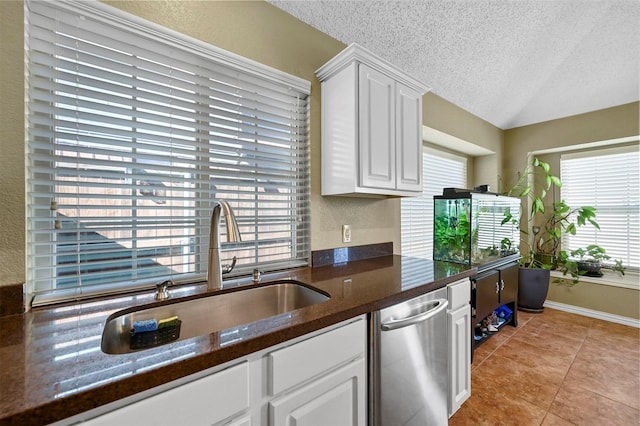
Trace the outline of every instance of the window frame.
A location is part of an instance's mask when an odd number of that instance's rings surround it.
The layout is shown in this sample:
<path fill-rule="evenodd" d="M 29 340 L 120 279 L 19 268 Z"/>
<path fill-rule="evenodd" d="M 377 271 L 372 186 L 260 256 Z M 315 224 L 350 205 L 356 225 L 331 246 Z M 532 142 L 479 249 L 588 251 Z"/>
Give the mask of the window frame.
<path fill-rule="evenodd" d="M 631 221 L 640 222 L 640 195 L 637 182 L 631 179 L 627 176 L 624 181 L 615 183 L 637 192 L 631 194 L 627 193 L 624 205 L 614 201 L 606 201 L 608 189 L 597 189 L 598 183 L 606 188 L 610 184 L 611 174 L 603 175 L 602 171 L 595 171 L 594 179 L 589 188 L 591 195 L 580 192 L 579 176 L 567 177 L 568 171 L 577 174 L 585 171 L 585 167 L 581 165 L 571 167 L 571 162 L 585 160 L 590 162 L 588 167 L 589 173 L 600 166 L 598 159 L 603 162 L 605 157 L 621 155 L 632 155 L 638 160 L 639 144 L 621 146 L 564 153 L 560 155 L 560 178 L 563 184 L 560 190 L 560 199 L 567 199 L 568 205 L 589 205 L 596 208 L 596 219 L 602 227 L 607 225 L 602 221 L 598 221 L 599 215 L 612 214 L 612 210 L 618 210 Z M 626 247 L 629 253 L 628 258 L 624 262 L 625 269 L 633 275 L 637 275 L 639 270 L 639 264 L 630 265 L 629 259 L 634 257 L 633 253 L 640 253 L 640 236 L 630 236 L 629 233 L 616 234 L 614 228 L 599 230 L 589 227 L 585 229 L 578 227 L 577 236 L 563 235 L 562 248 L 568 252 L 578 247 L 569 247 L 572 240 L 582 247 L 587 243 L 602 245 L 606 250 L 608 244 L 597 240 L 597 235 L 606 232 L 607 238 L 613 233 L 626 242 L 619 247 Z M 609 158 L 608 163 L 613 162 L 619 166 L 621 162 Z M 592 234 L 596 238 L 595 242 L 591 238 Z M 636 171 L 636 175 L 640 175 L 640 171 Z M 603 200 L 599 204 L 597 199 Z M 634 199 L 636 204 L 631 205 Z"/>
<path fill-rule="evenodd" d="M 289 196 L 289 204 L 293 206 L 296 197 L 302 200 L 298 209 L 291 207 L 296 212 L 289 229 L 301 228 L 300 234 L 292 234 L 291 243 L 292 258 L 288 261 L 258 262 L 242 265 L 229 276 L 245 275 L 258 265 L 263 271 L 308 265 L 310 260 L 310 246 L 309 237 L 310 149 L 308 129 L 309 125 L 309 100 L 311 82 L 259 63 L 127 13 L 99 2 L 85 2 L 72 0 L 43 5 L 42 8 L 51 8 L 60 11 L 61 16 L 74 15 L 85 16 L 109 27 L 115 32 L 122 31 L 169 45 L 181 54 L 187 52 L 200 60 L 217 63 L 222 67 L 242 74 L 246 80 L 258 85 L 262 84 L 279 85 L 307 96 L 302 107 L 304 126 L 300 135 L 296 136 L 304 146 L 300 160 L 305 176 L 298 176 L 300 192 Z M 37 250 L 33 244 L 37 227 L 55 223 L 54 228 L 60 225 L 55 196 L 47 199 L 46 195 L 55 193 L 52 183 L 47 191 L 46 179 L 41 179 L 42 184 L 27 183 L 28 211 L 34 211 L 35 206 L 48 205 L 48 209 L 40 208 L 39 213 L 30 214 L 27 219 L 28 225 L 27 245 L 29 256 L 27 271 L 27 285 L 30 291 L 36 294 L 34 305 L 53 303 L 63 300 L 88 298 L 109 293 L 119 293 L 150 287 L 159 281 L 158 277 L 138 280 L 134 283 L 114 283 L 102 285 L 78 286 L 68 291 L 52 288 L 46 291 L 35 287 L 34 281 L 38 273 L 33 263 Z M 200 265 L 199 272 L 182 275 L 178 282 L 192 282 L 206 277 L 208 235 L 197 235 L 193 244 L 198 251 L 196 263 Z M 25 72 L 29 74 L 30 56 L 29 34 L 32 8 L 42 7 L 31 1 L 25 1 L 25 50 Z M 207 208 L 210 201 L 200 198 L 194 200 L 197 216 L 192 220 L 202 222 L 208 227 L 210 212 Z M 34 130 L 30 126 L 26 132 L 27 155 L 33 154 L 31 146 Z M 50 241 L 48 251 L 39 254 L 45 257 L 56 257 L 55 248 L 56 242 Z M 38 181 L 30 175 L 35 166 L 33 160 L 29 160 L 27 170 L 32 182 Z M 208 138 L 211 134 L 196 130 L 193 138 Z M 151 188 L 149 194 L 152 198 L 165 189 Z M 259 245 L 256 235 L 258 229 L 256 224 L 252 241 Z M 27 87 L 27 109 L 30 108 L 29 87 Z M 231 249 L 241 247 L 243 243 L 236 243 Z M 129 146 L 136 150 L 136 144 L 133 140 Z M 55 268 L 57 263 L 50 260 L 49 264 Z M 193 173 L 207 173 L 205 169 Z M 202 187 L 192 192 L 203 192 Z M 51 159 L 48 168 L 53 170 Z M 48 160 L 43 161 L 46 170 Z M 212 116 L 208 115 L 204 118 L 210 120 Z M 256 200 L 256 213 L 259 208 Z"/>
<path fill-rule="evenodd" d="M 459 187 L 454 183 L 440 188 L 439 193 L 433 192 L 433 186 L 440 183 L 432 183 L 435 176 L 432 166 L 426 163 L 432 156 L 433 160 L 444 159 L 462 164 L 463 183 L 461 187 L 466 188 L 468 184 L 468 158 L 461 154 L 456 154 L 434 148 L 423 144 L 423 188 L 421 197 L 402 198 L 401 203 L 401 253 L 405 256 L 421 257 L 429 260 L 433 260 L 433 195 L 442 195 L 442 188 L 447 187 Z M 407 241 L 408 234 L 413 232 L 410 221 L 407 217 L 417 215 L 421 216 L 419 230 L 424 230 L 424 235 L 416 240 L 415 236 L 411 236 L 412 242 Z"/>

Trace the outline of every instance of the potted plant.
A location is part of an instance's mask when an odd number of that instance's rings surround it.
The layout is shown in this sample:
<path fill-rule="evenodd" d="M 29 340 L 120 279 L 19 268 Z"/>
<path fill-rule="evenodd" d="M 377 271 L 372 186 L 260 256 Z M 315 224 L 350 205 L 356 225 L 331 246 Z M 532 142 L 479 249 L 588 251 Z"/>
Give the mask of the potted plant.
<path fill-rule="evenodd" d="M 574 276 L 585 276 L 600 277 L 604 275 L 601 271 L 602 267 L 611 269 L 624 275 L 624 267 L 621 260 L 616 260 L 607 255 L 605 249 L 598 245 L 593 244 L 583 248 L 579 248 L 571 251 L 569 257 L 565 252 L 561 252 L 561 256 L 568 256 L 562 259 L 563 273 L 568 273 Z"/>
<path fill-rule="evenodd" d="M 590 206 L 571 207 L 563 200 L 551 203 L 551 209 L 547 209 L 546 197 L 554 187 L 559 188 L 562 184 L 560 178 L 551 173 L 549 163 L 534 158 L 520 175 L 516 183 L 505 194 L 519 197 L 522 202 L 521 215 L 528 211 L 528 219 L 519 221 L 522 234 L 519 284 L 518 307 L 523 310 L 533 312 L 542 312 L 548 289 L 551 269 L 557 269 L 572 276 L 572 284 L 577 283 L 582 274 L 574 258 L 579 252 L 570 255 L 566 250 L 562 250 L 561 243 L 563 235 L 568 234 L 575 235 L 578 227 L 589 225 L 600 229 L 596 219 L 596 209 Z M 503 222 L 520 220 L 507 212 Z M 533 181 L 545 183 L 533 186 Z"/>

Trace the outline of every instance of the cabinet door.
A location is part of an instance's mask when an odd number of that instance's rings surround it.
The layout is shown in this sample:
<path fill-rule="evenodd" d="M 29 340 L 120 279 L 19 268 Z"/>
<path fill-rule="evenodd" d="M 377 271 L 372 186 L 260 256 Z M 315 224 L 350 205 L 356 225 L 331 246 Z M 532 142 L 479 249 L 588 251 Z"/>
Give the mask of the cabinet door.
<path fill-rule="evenodd" d="M 475 308 L 474 320 L 479 321 L 483 319 L 499 306 L 499 274 L 497 270 L 493 270 L 480 274 L 474 278 L 475 288 L 474 292 L 475 294 L 473 307 Z"/>
<path fill-rule="evenodd" d="M 323 426 L 330 425 L 353 426 L 364 426 L 366 422 L 366 364 L 363 357 L 328 374 L 317 380 L 284 395 L 270 402 L 269 406 L 270 426 Z"/>
<path fill-rule="evenodd" d="M 468 304 L 456 310 L 447 313 L 448 325 L 449 361 L 448 365 L 449 379 L 448 412 L 449 416 L 453 415 L 471 394 L 471 316 L 470 307 Z"/>
<path fill-rule="evenodd" d="M 251 418 L 248 414 L 239 418 L 233 420 L 227 423 L 224 423 L 220 426 L 251 426 Z"/>
<path fill-rule="evenodd" d="M 455 310 L 463 306 L 468 306 L 470 303 L 471 294 L 470 289 L 470 284 L 471 284 L 469 279 L 464 279 L 457 282 L 448 285 L 447 288 L 448 305 L 447 309 L 450 311 Z"/>
<path fill-rule="evenodd" d="M 420 93 L 396 82 L 396 159 L 397 177 L 396 188 L 402 190 L 422 191 L 422 186 L 422 110 L 422 98 Z"/>
<path fill-rule="evenodd" d="M 393 79 L 361 63 L 359 69 L 359 166 L 360 186 L 376 188 L 395 189 L 396 183 L 395 116 L 394 97 L 395 83 Z"/>
<path fill-rule="evenodd" d="M 517 301 L 518 279 L 518 264 L 512 264 L 498 269 L 500 274 L 500 283 L 501 287 L 500 300 L 500 304 L 511 303 Z"/>

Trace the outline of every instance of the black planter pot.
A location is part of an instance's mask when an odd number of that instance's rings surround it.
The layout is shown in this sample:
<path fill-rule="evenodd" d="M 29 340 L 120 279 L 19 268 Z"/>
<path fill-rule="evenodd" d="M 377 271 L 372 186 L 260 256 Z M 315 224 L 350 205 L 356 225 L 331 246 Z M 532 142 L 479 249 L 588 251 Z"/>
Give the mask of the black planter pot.
<path fill-rule="evenodd" d="M 543 306 L 547 296 L 549 285 L 550 275 L 550 271 L 545 269 L 519 267 L 518 299 L 518 309 L 528 312 L 539 313 L 543 311 Z"/>

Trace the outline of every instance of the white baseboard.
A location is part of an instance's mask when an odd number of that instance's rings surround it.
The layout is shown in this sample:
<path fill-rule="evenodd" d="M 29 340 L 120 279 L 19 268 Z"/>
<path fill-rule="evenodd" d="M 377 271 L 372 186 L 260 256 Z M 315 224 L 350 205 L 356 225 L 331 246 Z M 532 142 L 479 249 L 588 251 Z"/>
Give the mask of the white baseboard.
<path fill-rule="evenodd" d="M 554 309 L 577 314 L 598 319 L 621 324 L 637 328 L 640 328 L 640 320 L 628 317 L 621 316 L 600 311 L 593 310 L 581 307 L 546 300 L 543 307 L 548 307 Z"/>

